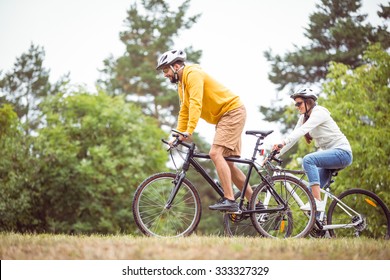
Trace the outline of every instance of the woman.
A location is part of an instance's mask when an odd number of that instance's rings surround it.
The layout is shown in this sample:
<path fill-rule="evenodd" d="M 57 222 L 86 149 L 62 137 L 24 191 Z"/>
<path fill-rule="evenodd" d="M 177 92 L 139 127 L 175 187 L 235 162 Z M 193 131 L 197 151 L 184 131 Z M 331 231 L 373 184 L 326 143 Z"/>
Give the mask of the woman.
<path fill-rule="evenodd" d="M 311 88 L 301 88 L 290 96 L 294 99 L 295 104 L 301 115 L 293 132 L 284 139 L 281 144 L 275 144 L 273 148 L 279 150 L 281 156 L 287 151 L 298 141 L 300 137 L 304 136 L 308 145 L 314 139 L 316 147 L 320 149 L 303 157 L 303 167 L 306 172 L 312 192 L 316 202 L 317 211 L 325 211 L 325 204 L 321 201 L 320 186 L 324 186 L 330 179 L 332 169 L 340 169 L 344 168 L 352 163 L 352 149 L 346 137 L 340 130 L 338 126 L 331 116 L 329 111 L 325 108 L 316 104 L 317 96 Z M 310 210 L 310 206 L 307 204 L 301 207 L 302 210 Z"/>

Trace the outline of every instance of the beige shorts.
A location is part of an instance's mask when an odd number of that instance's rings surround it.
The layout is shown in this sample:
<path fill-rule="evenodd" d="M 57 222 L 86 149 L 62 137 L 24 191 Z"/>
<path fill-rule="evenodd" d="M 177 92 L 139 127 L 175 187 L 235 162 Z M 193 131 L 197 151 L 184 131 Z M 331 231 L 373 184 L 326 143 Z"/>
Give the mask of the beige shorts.
<path fill-rule="evenodd" d="M 213 142 L 213 145 L 217 145 L 225 147 L 225 151 L 223 152 L 223 156 L 236 156 L 240 157 L 241 153 L 241 135 L 244 128 L 245 123 L 246 119 L 246 110 L 244 105 L 238 108 L 228 112 L 224 114 L 216 125 L 216 131 Z"/>

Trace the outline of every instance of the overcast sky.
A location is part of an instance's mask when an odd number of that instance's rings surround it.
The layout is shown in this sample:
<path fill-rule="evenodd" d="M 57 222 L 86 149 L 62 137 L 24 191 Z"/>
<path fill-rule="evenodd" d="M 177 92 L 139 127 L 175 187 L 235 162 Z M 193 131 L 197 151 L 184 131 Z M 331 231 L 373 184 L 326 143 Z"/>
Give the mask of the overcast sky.
<path fill-rule="evenodd" d="M 275 54 L 284 54 L 287 50 L 294 51 L 294 45 L 302 46 L 308 42 L 304 35 L 304 28 L 308 26 L 310 16 L 315 10 L 315 5 L 319 0 L 302 0 L 298 1 L 286 0 L 207 0 L 191 0 L 189 15 L 202 13 L 198 23 L 176 40 L 176 47 L 185 47 L 191 45 L 204 52 L 200 63 L 206 71 L 241 97 L 247 107 L 248 117 L 245 129 L 278 129 L 275 125 L 264 123 L 258 111 L 259 105 L 269 106 L 276 93 L 275 86 L 266 79 L 270 68 L 263 55 L 265 50 L 272 49 Z M 125 30 L 124 22 L 127 11 L 133 1 L 125 0 L 0 0 L 0 70 L 7 71 L 11 69 L 16 58 L 28 50 L 31 42 L 44 47 L 46 54 L 45 67 L 51 70 L 51 77 L 53 81 L 70 71 L 71 83 L 84 85 L 94 92 L 94 84 L 100 75 L 97 69 L 102 68 L 103 60 L 112 54 L 117 57 L 124 53 L 125 47 L 119 40 L 119 32 Z M 374 25 L 378 23 L 376 14 L 380 3 L 385 4 L 387 0 L 363 0 L 363 12 L 369 14 L 370 20 Z M 197 129 L 208 141 L 212 140 L 214 127 L 201 121 Z M 248 136 L 244 136 L 244 144 L 243 157 L 250 157 L 253 143 Z M 277 131 L 267 142 L 268 146 L 281 138 Z M 176 0 L 169 3 L 180 3 Z"/>

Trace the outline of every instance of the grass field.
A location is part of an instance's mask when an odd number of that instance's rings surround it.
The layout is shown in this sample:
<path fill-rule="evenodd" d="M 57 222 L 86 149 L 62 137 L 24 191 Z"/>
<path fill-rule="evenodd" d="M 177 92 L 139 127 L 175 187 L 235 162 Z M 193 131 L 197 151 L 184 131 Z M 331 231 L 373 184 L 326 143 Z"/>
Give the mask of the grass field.
<path fill-rule="evenodd" d="M 0 260 L 29 260 L 33 259 L 40 260 L 203 260 L 207 259 L 214 260 L 234 259 L 273 260 L 390 260 L 390 241 L 361 239 L 292 239 L 274 240 L 262 238 L 231 238 L 208 236 L 194 236 L 183 238 L 151 238 L 127 235 L 87 236 L 78 236 L 39 234 L 40 235 L 31 234 L 27 235 L 7 233 L 0 233 Z"/>

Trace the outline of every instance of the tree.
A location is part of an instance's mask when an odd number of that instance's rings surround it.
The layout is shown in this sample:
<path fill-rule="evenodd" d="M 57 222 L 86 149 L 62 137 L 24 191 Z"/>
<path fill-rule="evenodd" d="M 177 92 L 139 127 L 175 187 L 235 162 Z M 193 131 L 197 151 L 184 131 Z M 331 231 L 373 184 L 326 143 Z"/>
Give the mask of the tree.
<path fill-rule="evenodd" d="M 110 57 L 104 61 L 104 67 L 101 71 L 104 76 L 97 82 L 112 95 L 124 94 L 127 101 L 135 102 L 141 106 L 144 113 L 157 119 L 161 125 L 166 125 L 171 128 L 175 122 L 175 118 L 173 116 L 177 115 L 179 108 L 179 103 L 176 92 L 171 88 L 167 87 L 166 79 L 156 73 L 155 69 L 158 56 L 163 52 L 173 48 L 174 44 L 174 40 L 182 30 L 189 29 L 198 19 L 200 15 L 196 15 L 186 18 L 187 11 L 189 7 L 190 0 L 185 1 L 178 7 L 177 12 L 171 10 L 166 0 L 142 0 L 140 6 L 137 1 L 133 3 L 128 11 L 126 20 L 127 30 L 120 32 L 120 40 L 125 44 L 126 48 L 124 55 L 118 58 Z M 186 49 L 189 60 L 196 61 L 201 57 L 201 51 L 195 51 L 190 47 Z"/>
<path fill-rule="evenodd" d="M 36 130 L 41 121 L 40 116 L 39 104 L 42 102 L 43 98 L 56 92 L 67 82 L 67 78 L 65 76 L 54 84 L 50 84 L 49 77 L 50 71 L 43 66 L 45 55 L 44 49 L 31 43 L 30 47 L 27 53 L 23 53 L 20 57 L 17 58 L 12 71 L 6 73 L 4 77 L 0 78 L 0 101 L 9 103 L 13 105 L 18 116 L 25 125 L 26 134 L 29 134 L 31 130 Z"/>
<path fill-rule="evenodd" d="M 30 142 L 31 138 L 24 135 L 23 134 L 20 122 L 11 105 L 7 104 L 3 104 L 0 108 L 0 183 L 1 190 L 0 193 L 0 231 L 11 231 L 16 230 L 32 232 L 39 226 L 40 222 L 35 218 L 36 210 L 35 199 L 37 198 L 35 184 L 30 180 L 36 172 L 37 159 L 31 156 L 29 152 Z"/>
<path fill-rule="evenodd" d="M 369 45 L 378 42 L 386 49 L 390 47 L 390 34 L 387 30 L 386 24 L 374 28 L 370 23 L 364 23 L 368 15 L 359 13 L 361 6 L 361 0 L 321 0 L 321 4 L 316 5 L 317 11 L 310 16 L 310 22 L 305 34 L 310 41 L 309 46 L 296 47 L 295 51 L 287 52 L 284 56 L 278 55 L 273 55 L 271 51 L 265 52 L 265 56 L 271 64 L 272 69 L 269 75 L 269 80 L 277 86 L 277 90 L 283 90 L 287 86 L 291 89 L 298 85 L 303 85 L 307 84 L 311 85 L 325 82 L 329 70 L 330 62 L 335 62 L 342 63 L 349 66 L 353 69 L 362 65 L 363 61 L 363 53 Z M 285 132 L 292 127 L 291 118 L 281 113 L 286 110 L 285 106 L 280 105 L 275 101 L 274 108 L 260 107 L 260 111 L 268 121 L 279 121 L 282 125 L 282 132 Z M 381 11 L 377 14 L 384 20 L 389 18 L 389 6 L 380 5 Z"/>
<path fill-rule="evenodd" d="M 386 30 L 387 26 L 385 25 L 375 28 L 369 23 L 365 23 L 368 14 L 360 14 L 361 0 L 321 0 L 321 5 L 316 5 L 318 10 L 310 16 L 310 22 L 305 35 L 311 42 L 309 46 L 297 47 L 294 52 L 288 52 L 283 58 L 280 56 L 273 56 L 270 51 L 265 52 L 265 56 L 272 64 L 272 70 L 269 76 L 270 81 L 275 84 L 279 85 L 278 90 L 282 90 L 285 86 L 290 85 L 313 83 L 320 82 L 324 80 L 328 71 L 330 61 L 338 62 L 355 68 L 362 65 L 362 56 L 369 44 L 380 42 L 384 48 L 390 47 L 390 33 Z M 377 13 L 383 18 L 388 18 L 385 7 L 381 5 L 382 12 Z"/>
<path fill-rule="evenodd" d="M 389 171 L 390 161 L 390 144 L 388 140 L 390 136 L 390 127 L 389 123 L 390 111 L 388 104 L 390 103 L 390 90 L 388 85 L 390 74 L 390 55 L 377 44 L 368 48 L 362 60 L 366 63 L 354 69 L 350 66 L 339 63 L 331 63 L 324 88 L 327 98 L 321 98 L 320 103 L 330 109 L 332 116 L 338 124 L 341 130 L 347 137 L 350 142 L 353 153 L 353 161 L 352 165 L 339 173 L 337 180 L 337 188 L 339 193 L 345 189 L 356 187 L 371 190 L 380 196 L 389 206 L 390 198 L 388 190 L 390 183 L 390 175 Z M 301 156 L 306 153 L 307 145 L 301 142 L 298 153 L 294 157 Z"/>

